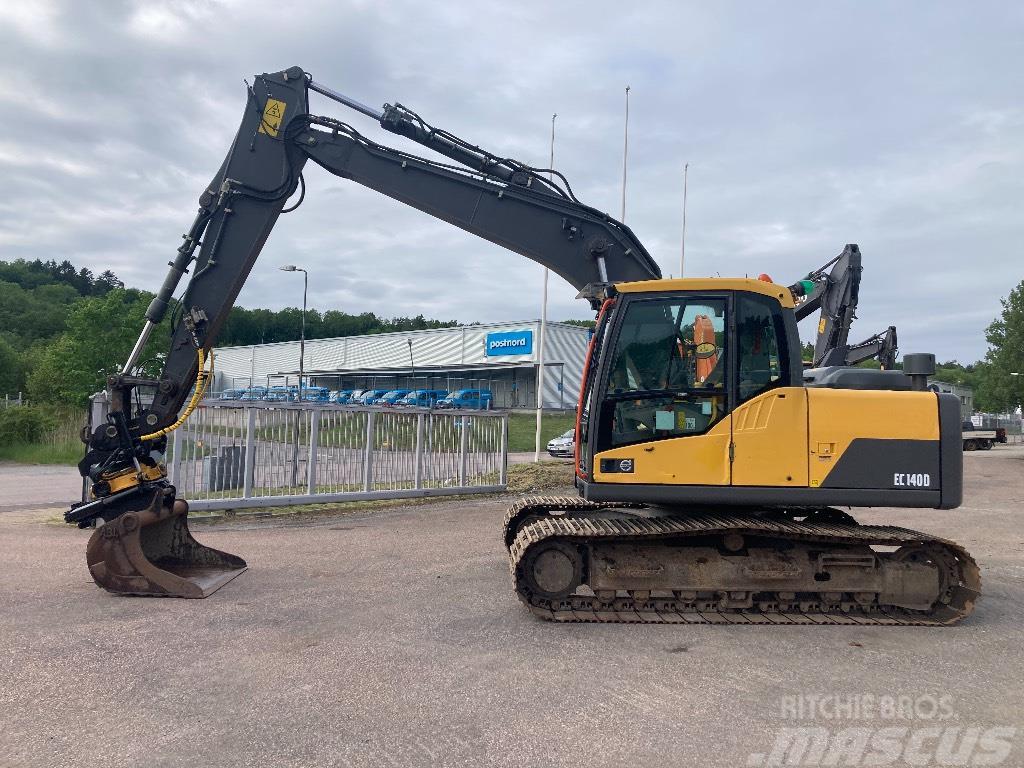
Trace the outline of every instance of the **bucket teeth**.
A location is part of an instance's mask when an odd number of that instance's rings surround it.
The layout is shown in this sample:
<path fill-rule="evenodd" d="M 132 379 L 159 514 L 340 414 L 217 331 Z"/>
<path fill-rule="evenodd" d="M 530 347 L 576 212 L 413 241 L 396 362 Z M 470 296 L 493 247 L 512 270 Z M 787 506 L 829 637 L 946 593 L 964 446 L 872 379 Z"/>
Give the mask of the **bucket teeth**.
<path fill-rule="evenodd" d="M 187 522 L 188 504 L 182 500 L 175 500 L 173 487 L 163 487 L 156 489 L 149 507 L 138 511 L 128 511 L 96 529 L 87 545 L 87 562 L 93 578 L 98 585 L 115 594 L 193 598 L 205 598 L 243 572 L 248 567 L 242 558 L 199 544 L 191 535 Z"/>

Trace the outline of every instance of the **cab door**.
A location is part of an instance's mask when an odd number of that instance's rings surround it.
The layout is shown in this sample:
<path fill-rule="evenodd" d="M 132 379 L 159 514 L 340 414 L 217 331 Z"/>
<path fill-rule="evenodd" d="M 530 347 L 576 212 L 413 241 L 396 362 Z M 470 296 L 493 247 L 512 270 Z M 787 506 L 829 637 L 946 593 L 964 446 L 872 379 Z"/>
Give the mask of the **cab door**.
<path fill-rule="evenodd" d="M 678 293 L 651 297 L 641 295 L 621 297 L 621 319 L 616 330 L 613 347 L 601 374 L 599 402 L 588 418 L 597 418 L 596 442 L 593 463 L 593 479 L 600 483 L 675 485 L 728 485 L 730 481 L 729 445 L 731 438 L 728 389 L 728 294 Z"/>
<path fill-rule="evenodd" d="M 735 376 L 733 384 L 737 404 L 732 413 L 732 484 L 738 486 L 806 487 L 808 483 L 808 412 L 807 391 L 801 386 L 790 386 L 789 355 L 784 317 L 778 303 L 757 294 L 738 293 L 735 302 Z"/>

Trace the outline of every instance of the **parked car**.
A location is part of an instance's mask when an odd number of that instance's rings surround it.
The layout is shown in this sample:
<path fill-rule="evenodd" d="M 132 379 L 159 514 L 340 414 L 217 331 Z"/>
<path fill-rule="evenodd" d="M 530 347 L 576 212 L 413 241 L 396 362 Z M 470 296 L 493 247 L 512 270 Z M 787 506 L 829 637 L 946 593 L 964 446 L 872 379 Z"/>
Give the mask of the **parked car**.
<path fill-rule="evenodd" d="M 329 395 L 329 402 L 342 404 L 345 403 L 355 390 L 337 390 L 335 391 L 331 391 Z"/>
<path fill-rule="evenodd" d="M 242 398 L 246 391 L 244 388 L 230 388 L 232 389 L 227 389 L 221 392 L 219 399 L 226 400 L 238 400 Z"/>
<path fill-rule="evenodd" d="M 446 397 L 449 393 L 445 390 L 413 390 L 398 402 L 398 405 L 430 408 L 435 406 L 438 401 Z"/>
<path fill-rule="evenodd" d="M 243 401 L 259 401 L 264 399 L 268 391 L 266 387 L 248 387 L 239 399 Z"/>
<path fill-rule="evenodd" d="M 269 402 L 290 402 L 296 400 L 297 388 L 290 386 L 273 386 L 268 389 L 263 399 Z"/>
<path fill-rule="evenodd" d="M 407 389 L 397 389 L 393 390 L 390 390 L 377 401 L 377 405 L 390 406 L 394 406 L 411 391 Z"/>
<path fill-rule="evenodd" d="M 302 400 L 305 402 L 329 402 L 330 391 L 326 387 L 312 386 L 308 386 L 302 388 Z"/>
<path fill-rule="evenodd" d="M 389 390 L 379 389 L 373 389 L 369 390 L 365 390 L 356 402 L 355 398 L 353 401 L 363 405 L 372 405 L 377 403 Z"/>
<path fill-rule="evenodd" d="M 492 406 L 493 396 L 489 390 L 469 389 L 462 389 L 451 393 L 436 403 L 436 408 L 462 409 L 489 410 Z"/>
<path fill-rule="evenodd" d="M 359 403 L 361 397 L 365 392 L 367 390 L 354 389 L 356 390 L 345 390 L 341 392 L 335 402 L 338 404 L 349 404 L 354 405 Z"/>
<path fill-rule="evenodd" d="M 575 444 L 575 429 L 573 428 L 548 442 L 547 446 L 547 450 L 550 455 L 554 457 L 570 457 L 574 456 Z"/>

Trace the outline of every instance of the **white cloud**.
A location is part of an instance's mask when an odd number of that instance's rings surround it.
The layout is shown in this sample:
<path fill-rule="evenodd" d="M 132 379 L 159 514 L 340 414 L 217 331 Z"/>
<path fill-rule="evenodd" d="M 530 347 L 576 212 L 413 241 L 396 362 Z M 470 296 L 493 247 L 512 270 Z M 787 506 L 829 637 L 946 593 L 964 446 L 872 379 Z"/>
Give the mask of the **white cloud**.
<path fill-rule="evenodd" d="M 243 77 L 300 64 L 322 82 L 371 105 L 400 100 L 434 123 L 495 152 L 546 165 L 551 115 L 558 111 L 556 162 L 582 201 L 615 214 L 619 211 L 623 86 L 632 85 L 628 222 L 668 274 L 678 272 L 682 165 L 691 162 L 686 272 L 696 275 L 769 273 L 779 281 L 795 279 L 857 241 L 866 255 L 858 338 L 896 322 L 905 350 L 933 349 L 940 357 L 977 358 L 984 353 L 983 328 L 999 312 L 999 298 L 1024 277 L 1019 243 L 1024 242 L 1024 116 L 1019 105 L 1022 16 L 1013 6 L 798 4 L 781 6 L 663 3 L 445 3 L 308 0 L 304 2 L 7 2 L 0 10 L 7 34 L 0 56 L 0 101 L 7 105 L 0 151 L 6 191 L 0 206 L 0 258 L 66 258 L 97 271 L 110 267 L 131 285 L 154 289 L 195 210 L 196 199 L 230 145 L 244 102 Z M 540 266 L 309 166 L 307 201 L 278 224 L 240 299 L 245 305 L 279 307 L 302 299 L 275 271 L 280 262 L 300 262 L 311 270 L 310 302 L 317 308 L 478 321 L 539 316 Z M 341 116 L 374 139 L 420 153 L 425 152 L 317 95 L 313 111 Z M 564 281 L 552 282 L 550 317 L 586 317 L 588 310 Z"/>
<path fill-rule="evenodd" d="M 0 27 L 9 25 L 9 29 L 22 40 L 28 43 L 45 47 L 55 46 L 64 39 L 57 25 L 60 13 L 57 2 L 53 0 L 34 0 L 30 2 L 7 2 L 0 6 L 0 19 L 3 23 Z"/>

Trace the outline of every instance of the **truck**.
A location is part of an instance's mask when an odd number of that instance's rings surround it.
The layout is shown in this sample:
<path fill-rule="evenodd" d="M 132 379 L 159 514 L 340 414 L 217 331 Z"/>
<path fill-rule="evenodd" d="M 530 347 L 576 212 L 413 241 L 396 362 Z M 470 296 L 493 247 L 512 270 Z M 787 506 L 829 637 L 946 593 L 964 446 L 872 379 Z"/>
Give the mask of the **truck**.
<path fill-rule="evenodd" d="M 1006 442 L 1005 429 L 1001 437 L 998 430 L 977 430 L 971 421 L 964 421 L 962 427 L 963 434 L 962 441 L 964 451 L 986 450 L 990 450 L 995 442 Z"/>

